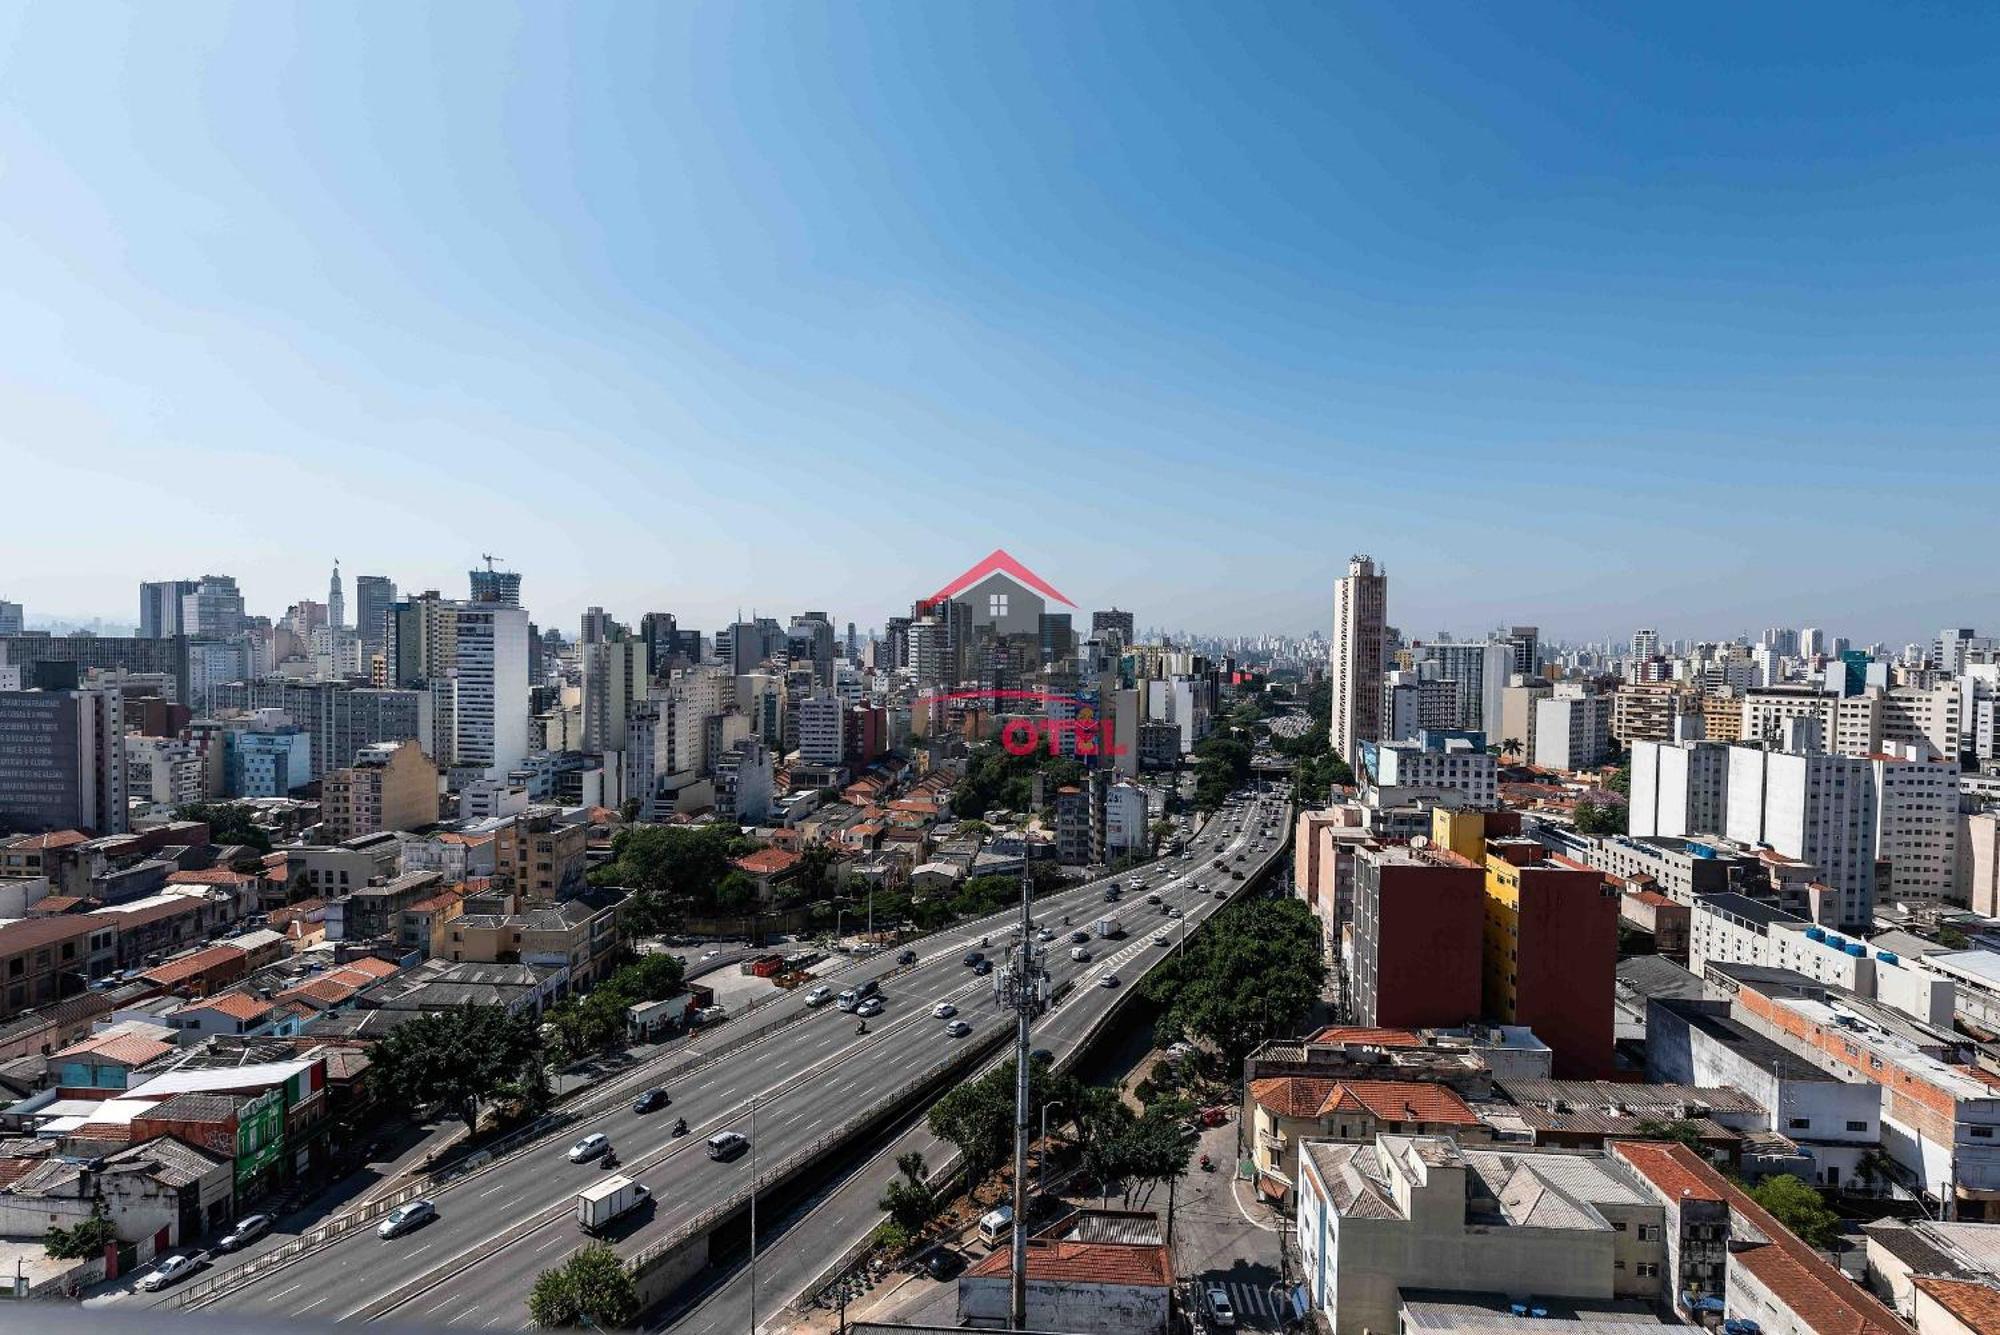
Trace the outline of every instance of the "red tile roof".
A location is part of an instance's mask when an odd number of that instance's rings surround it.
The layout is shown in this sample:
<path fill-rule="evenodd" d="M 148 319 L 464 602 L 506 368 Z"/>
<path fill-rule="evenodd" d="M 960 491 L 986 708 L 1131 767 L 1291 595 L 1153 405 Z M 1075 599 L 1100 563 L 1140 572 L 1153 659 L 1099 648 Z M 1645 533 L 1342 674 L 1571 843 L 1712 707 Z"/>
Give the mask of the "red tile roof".
<path fill-rule="evenodd" d="M 425 913 L 433 913 L 441 911 L 461 902 L 466 897 L 462 891 L 447 890 L 406 906 L 404 912 Z"/>
<path fill-rule="evenodd" d="M 2000 1331 L 2000 1291 L 1988 1284 L 1975 1280 L 1925 1276 L 1912 1279 L 1915 1286 L 1942 1306 L 1968 1328 L 1983 1335 Z"/>
<path fill-rule="evenodd" d="M 1165 1246 L 1030 1239 L 1027 1243 L 1027 1273 L 1031 1280 L 1130 1287 L 1170 1287 L 1173 1282 L 1172 1260 Z M 990 1278 L 1007 1274 L 1010 1261 L 1009 1251 L 1003 1247 L 988 1254 L 970 1268 L 968 1276 Z"/>
<path fill-rule="evenodd" d="M 754 875 L 776 875 L 788 870 L 802 859 L 800 854 L 774 848 L 762 848 L 732 861 L 732 865 L 745 872 Z"/>
<path fill-rule="evenodd" d="M 39 914 L 56 915 L 65 913 L 88 901 L 79 897 L 64 895 L 47 895 L 29 907 L 29 914 Z"/>
<path fill-rule="evenodd" d="M 1705 1165 L 1685 1147 L 1659 1142 L 1619 1141 L 1612 1147 L 1615 1153 L 1671 1200 L 1688 1199 L 1717 1203 L 1725 1199 L 1721 1191 L 1701 1170 Z"/>
<path fill-rule="evenodd" d="M 167 878 L 167 884 L 191 884 L 221 886 L 239 886 L 256 882 L 258 878 L 253 875 L 234 871 L 227 868 L 210 868 L 198 870 L 172 872 Z"/>
<path fill-rule="evenodd" d="M 169 960 L 142 973 L 142 977 L 163 987 L 172 987 L 219 967 L 246 959 L 247 953 L 239 947 L 222 944 Z"/>
<path fill-rule="evenodd" d="M 1307 1041 L 1311 1044 L 1351 1044 L 1384 1047 L 1413 1047 L 1421 1045 L 1422 1039 L 1415 1031 L 1406 1029 L 1335 1025 L 1326 1027 L 1311 1036 Z"/>
<path fill-rule="evenodd" d="M 1479 1119 L 1457 1094 L 1447 1086 L 1426 1082 L 1357 1080 L 1343 1081 L 1319 1077 L 1273 1077 L 1252 1081 L 1251 1092 L 1258 1103 L 1282 1117 L 1321 1118 L 1339 1111 L 1364 1112 L 1380 1122 L 1442 1124 L 1480 1126 Z"/>
<path fill-rule="evenodd" d="M 281 1001 L 309 998 L 330 1007 L 341 1004 L 349 999 L 359 990 L 357 986 L 345 983 L 329 976 L 316 978 L 284 989 L 274 994 L 274 999 Z"/>
<path fill-rule="evenodd" d="M 386 978 L 400 972 L 399 966 L 391 962 L 372 956 L 359 956 L 346 961 L 340 966 L 342 970 L 354 970 L 364 972 L 376 979 Z"/>
<path fill-rule="evenodd" d="M 71 1045 L 53 1054 L 54 1059 L 88 1056 L 100 1060 L 135 1067 L 154 1059 L 173 1049 L 174 1044 L 129 1033 L 96 1036 Z"/>
<path fill-rule="evenodd" d="M 270 1005 L 246 994 L 238 992 L 226 992 L 185 1006 L 175 1013 L 183 1013 L 206 1009 L 216 1010 L 240 1021 L 248 1022 L 260 1019 L 272 1009 Z"/>
<path fill-rule="evenodd" d="M 9 848 L 21 850 L 52 850 L 87 842 L 88 836 L 77 830 L 64 830 L 37 835 L 25 836 L 9 844 Z"/>

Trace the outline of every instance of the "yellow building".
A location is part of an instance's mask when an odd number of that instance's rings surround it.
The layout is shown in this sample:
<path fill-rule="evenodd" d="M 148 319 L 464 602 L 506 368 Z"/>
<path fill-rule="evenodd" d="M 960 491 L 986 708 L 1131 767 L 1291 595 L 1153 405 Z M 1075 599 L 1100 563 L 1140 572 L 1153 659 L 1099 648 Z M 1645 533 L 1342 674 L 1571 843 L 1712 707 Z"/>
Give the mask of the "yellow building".
<path fill-rule="evenodd" d="M 322 809 L 330 842 L 339 843 L 358 836 L 385 831 L 410 830 L 436 821 L 439 816 L 438 770 L 415 740 L 370 744 L 357 754 L 352 766 L 327 773 L 322 784 Z"/>

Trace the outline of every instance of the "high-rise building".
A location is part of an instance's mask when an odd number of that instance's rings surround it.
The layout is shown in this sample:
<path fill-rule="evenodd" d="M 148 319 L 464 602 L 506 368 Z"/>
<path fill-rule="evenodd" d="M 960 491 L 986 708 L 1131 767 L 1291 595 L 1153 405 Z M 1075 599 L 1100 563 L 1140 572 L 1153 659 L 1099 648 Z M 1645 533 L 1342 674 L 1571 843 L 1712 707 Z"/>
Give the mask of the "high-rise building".
<path fill-rule="evenodd" d="M 22 604 L 0 599 L 0 635 L 21 634 L 25 629 L 25 618 Z"/>
<path fill-rule="evenodd" d="M 134 674 L 157 674 L 169 680 L 175 700 L 186 701 L 190 698 L 189 639 L 180 634 L 159 638 L 83 634 L 54 635 L 36 630 L 0 638 L 0 661 L 22 670 L 24 686 L 31 682 L 36 664 L 73 664 L 81 672 L 86 669 Z"/>
<path fill-rule="evenodd" d="M 414 739 L 430 748 L 433 724 L 433 696 L 428 690 L 355 688 L 343 682 L 292 682 L 270 680 L 218 684 L 212 691 L 215 709 L 240 711 L 279 710 L 310 736 L 309 778 L 316 778 L 337 765 L 341 756 L 351 757 L 373 743 Z"/>
<path fill-rule="evenodd" d="M 1378 573 L 1370 556 L 1358 555 L 1350 559 L 1347 576 L 1336 582 L 1330 669 L 1331 701 L 1330 743 L 1333 753 L 1358 769 L 1361 765 L 1360 742 L 1380 740 L 1383 673 L 1385 665 L 1386 573 Z"/>
<path fill-rule="evenodd" d="M 1649 628 L 1640 628 L 1633 633 L 1631 644 L 1631 656 L 1634 660 L 1643 661 L 1658 657 L 1660 652 L 1660 637 L 1657 629 Z"/>
<path fill-rule="evenodd" d="M 49 664 L 30 670 L 30 679 L 46 684 L 23 690 L 0 691 L 0 834 L 78 829 L 101 835 L 125 833 L 127 825 L 125 731 L 121 688 L 114 686 L 78 690 L 75 670 L 67 664 Z"/>
<path fill-rule="evenodd" d="M 1798 651 L 1801 656 L 1811 658 L 1825 655 L 1829 652 L 1830 640 L 1827 632 L 1818 627 L 1804 627 L 1798 631 Z"/>
<path fill-rule="evenodd" d="M 1875 856 L 1887 864 L 1887 882 L 1878 886 L 1877 895 L 1902 904 L 1931 904 L 1958 899 L 1959 821 L 1959 768 L 1956 760 L 1940 760 L 1925 746 L 1909 743 L 1869 757 L 1876 795 Z"/>
<path fill-rule="evenodd" d="M 338 562 L 336 559 L 331 572 L 327 605 L 328 609 L 328 625 L 336 631 L 345 629 L 345 601 Z"/>
<path fill-rule="evenodd" d="M 1446 850 L 1372 845 L 1356 849 L 1352 867 L 1354 903 L 1351 999 L 1355 1021 L 1361 1025 L 1392 1028 L 1454 1026 L 1477 1020 L 1481 1012 L 1481 964 L 1485 911 L 1485 875 L 1479 865 Z"/>
<path fill-rule="evenodd" d="M 1878 804 L 1873 767 L 1867 759 L 1819 752 L 1799 753 L 1739 745 L 1730 748 L 1724 835 L 1745 844 L 1760 845 L 1818 868 L 1820 880 L 1838 893 L 1838 921 L 1819 924 L 1860 932 L 1871 925 L 1876 895 L 1875 868 Z"/>
<path fill-rule="evenodd" d="M 1618 898 L 1599 871 L 1579 864 L 1547 859 L 1535 840 L 1512 838 L 1487 841 L 1483 989 L 1486 1017 L 1498 1023 L 1526 1025 L 1551 1049 L 1556 1078 L 1604 1079 L 1612 1074 L 1615 968 L 1618 955 Z"/>
<path fill-rule="evenodd" d="M 246 624 L 244 601 L 233 576 L 206 574 L 199 580 L 192 596 L 195 612 L 193 624 L 184 627 L 185 633 L 210 638 L 228 639 L 242 633 Z"/>
<path fill-rule="evenodd" d="M 579 649 L 582 672 L 583 751 L 596 752 L 619 749 L 626 734 L 626 716 L 632 703 L 646 697 L 651 676 L 648 670 L 649 646 L 644 640 L 623 637 L 584 642 Z"/>
<path fill-rule="evenodd" d="M 1538 626 L 1512 626 L 1506 637 L 1514 652 L 1513 671 L 1526 676 L 1539 675 L 1540 650 Z"/>
<path fill-rule="evenodd" d="M 1574 683 L 1558 683 L 1552 696 L 1536 702 L 1534 762 L 1539 767 L 1568 771 L 1582 770 L 1603 763 L 1611 754 L 1609 727 L 1612 711 L 1612 697 L 1582 690 Z"/>
<path fill-rule="evenodd" d="M 799 758 L 810 765 L 834 766 L 842 764 L 845 757 L 844 707 L 838 697 L 830 692 L 820 692 L 799 701 L 797 707 L 799 734 Z"/>
<path fill-rule="evenodd" d="M 1456 712 L 1450 728 L 1491 733 L 1497 731 L 1501 715 L 1502 693 L 1513 675 L 1514 647 L 1505 641 L 1437 641 L 1419 645 L 1412 650 L 1414 664 L 1421 676 L 1452 681 L 1456 690 Z"/>
<path fill-rule="evenodd" d="M 453 741 L 454 770 L 498 780 L 520 765 L 526 755 L 530 707 L 527 674 L 527 613 L 515 604 L 483 602 L 455 607 L 456 695 Z"/>
<path fill-rule="evenodd" d="M 1121 644 L 1128 647 L 1135 643 L 1135 620 L 1133 612 L 1113 608 L 1092 613 L 1092 637 L 1101 639 L 1108 632 L 1114 631 L 1119 634 Z"/>
<path fill-rule="evenodd" d="M 1726 823 L 1726 801 L 1730 748 L 1718 741 L 1671 742 L 1642 740 L 1633 742 L 1628 810 L 1628 832 L 1635 837 L 1683 838 L 1722 834 Z"/>
<path fill-rule="evenodd" d="M 485 570 L 476 569 L 469 571 L 470 600 L 477 603 L 489 603 L 512 608 L 520 607 L 521 576 L 517 573 L 489 568 Z"/>
<path fill-rule="evenodd" d="M 409 830 L 438 820 L 438 770 L 414 740 L 373 744 L 361 749 L 350 766 L 325 774 L 322 804 L 328 842 L 337 842 L 384 830 Z"/>
<path fill-rule="evenodd" d="M 195 613 L 192 601 L 199 583 L 191 580 L 141 582 L 139 589 L 139 636 L 151 639 L 166 638 L 191 632 Z"/>
<path fill-rule="evenodd" d="M 355 578 L 356 619 L 355 631 L 366 655 L 383 652 L 388 639 L 387 624 L 391 609 L 396 601 L 396 587 L 392 579 L 379 575 L 362 575 Z"/>

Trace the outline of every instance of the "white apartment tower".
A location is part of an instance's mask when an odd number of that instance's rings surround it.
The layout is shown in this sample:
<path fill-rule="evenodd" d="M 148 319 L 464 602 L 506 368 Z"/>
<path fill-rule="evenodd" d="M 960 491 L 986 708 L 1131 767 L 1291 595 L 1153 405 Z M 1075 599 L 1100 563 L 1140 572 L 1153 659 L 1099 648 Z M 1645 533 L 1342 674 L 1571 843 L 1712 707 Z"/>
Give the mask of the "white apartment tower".
<path fill-rule="evenodd" d="M 1877 799 L 1876 856 L 1888 863 L 1888 881 L 1878 887 L 1878 896 L 1918 905 L 1958 899 L 1957 872 L 1960 829 L 1958 763 L 1935 759 L 1923 745 L 1908 745 L 1869 757 Z"/>
<path fill-rule="evenodd" d="M 1871 924 L 1876 893 L 1875 868 L 1878 806 L 1874 769 L 1868 759 L 1820 753 L 1802 754 L 1737 745 L 1730 750 L 1724 835 L 1744 843 L 1767 846 L 1780 854 L 1814 865 L 1825 883 L 1839 893 L 1840 919 L 1837 926 L 1856 931 Z"/>
<path fill-rule="evenodd" d="M 502 778 L 521 765 L 528 751 L 529 685 L 527 678 L 528 612 L 518 607 L 495 603 L 474 603 L 455 606 L 455 723 L 453 735 L 453 761 L 460 771 L 476 771 L 480 777 Z"/>
<path fill-rule="evenodd" d="M 1360 770 L 1360 742 L 1380 740 L 1386 617 L 1386 574 L 1378 572 L 1371 557 L 1360 555 L 1350 558 L 1347 576 L 1336 582 L 1330 665 L 1331 705 L 1330 741 L 1332 752 Z"/>
<path fill-rule="evenodd" d="M 1628 832 L 1635 837 L 1682 838 L 1721 834 L 1726 820 L 1725 802 L 1731 748 L 1721 742 L 1695 741 L 1675 743 L 1640 739 L 1632 744 Z"/>

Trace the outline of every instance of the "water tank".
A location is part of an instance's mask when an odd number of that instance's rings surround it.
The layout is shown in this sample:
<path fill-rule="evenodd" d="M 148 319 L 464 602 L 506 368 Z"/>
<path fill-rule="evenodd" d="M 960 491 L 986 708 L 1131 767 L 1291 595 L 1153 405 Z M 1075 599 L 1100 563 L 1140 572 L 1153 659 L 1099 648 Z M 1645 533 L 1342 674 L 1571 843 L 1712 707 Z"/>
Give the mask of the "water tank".
<path fill-rule="evenodd" d="M 1887 951 L 1880 951 L 1878 957 L 1881 962 L 1891 965 L 1899 965 L 1899 957 L 1895 953 Z"/>
<path fill-rule="evenodd" d="M 1816 925 L 1806 927 L 1804 935 L 1809 939 L 1815 941 L 1823 941 L 1826 936 L 1824 929 Z"/>
<path fill-rule="evenodd" d="M 1844 949 L 1847 954 L 1856 957 L 1865 957 L 1867 953 L 1866 946 L 1860 943 L 1849 942 L 1845 944 Z"/>

